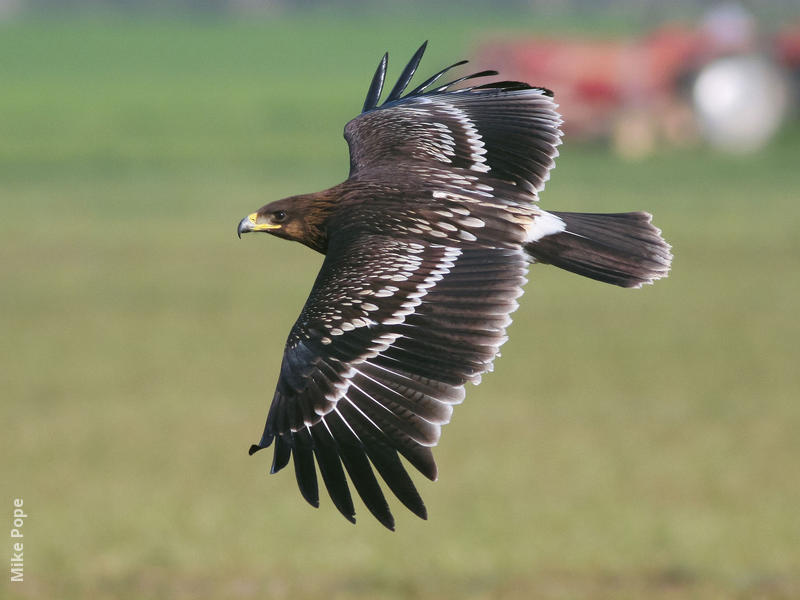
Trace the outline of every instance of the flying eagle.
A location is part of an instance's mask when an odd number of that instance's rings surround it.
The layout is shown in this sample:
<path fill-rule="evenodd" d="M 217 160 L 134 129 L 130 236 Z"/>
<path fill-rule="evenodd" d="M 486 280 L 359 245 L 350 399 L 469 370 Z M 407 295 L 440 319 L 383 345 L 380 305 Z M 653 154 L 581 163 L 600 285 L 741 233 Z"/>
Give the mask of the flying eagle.
<path fill-rule="evenodd" d="M 353 523 L 355 511 L 345 472 L 369 511 L 387 528 L 394 529 L 394 520 L 375 472 L 404 505 L 424 520 L 428 511 L 398 455 L 431 480 L 438 478 L 432 451 L 456 405 L 464 399 L 466 382 L 478 383 L 497 355 L 532 263 L 544 263 L 621 287 L 638 287 L 667 275 L 672 258 L 670 248 L 645 212 L 598 214 L 545 211 L 535 204 L 558 154 L 562 121 L 550 90 L 513 80 L 458 87 L 471 79 L 498 74 L 487 70 L 440 85 L 436 82 L 461 61 L 441 70 L 404 95 L 428 43 L 418 49 L 383 103 L 379 104 L 389 56 L 384 54 L 370 85 L 362 113 L 344 127 L 350 153 L 349 179 L 328 190 L 276 200 L 241 220 L 237 233 L 265 232 L 303 244 L 326 256 L 307 301 L 288 336 L 277 385 L 261 440 L 250 448 L 250 454 L 275 443 L 272 473 L 282 470 L 292 457 L 300 494 L 316 508 L 319 504 L 317 468 L 336 508 Z"/>

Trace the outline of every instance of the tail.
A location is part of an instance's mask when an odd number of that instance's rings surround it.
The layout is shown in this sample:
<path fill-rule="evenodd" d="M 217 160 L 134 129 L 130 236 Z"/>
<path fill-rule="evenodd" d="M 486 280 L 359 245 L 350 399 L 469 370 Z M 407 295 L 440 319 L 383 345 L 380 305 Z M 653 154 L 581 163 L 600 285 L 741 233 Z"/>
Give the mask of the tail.
<path fill-rule="evenodd" d="M 670 246 L 661 236 L 660 230 L 651 224 L 651 215 L 644 212 L 606 214 L 550 212 L 564 222 L 566 228 L 558 233 L 547 235 L 526 245 L 526 249 L 535 261 L 551 265 L 594 279 L 624 287 L 638 287 L 668 275 L 672 258 Z"/>

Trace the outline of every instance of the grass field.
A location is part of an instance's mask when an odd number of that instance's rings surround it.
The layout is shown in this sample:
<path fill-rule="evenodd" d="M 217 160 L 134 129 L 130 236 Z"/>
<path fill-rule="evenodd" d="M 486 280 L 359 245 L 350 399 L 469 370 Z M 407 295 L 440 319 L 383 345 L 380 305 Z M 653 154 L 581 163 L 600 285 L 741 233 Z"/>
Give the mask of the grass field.
<path fill-rule="evenodd" d="M 260 435 L 284 343 L 321 260 L 302 247 L 263 236 L 235 239 L 237 220 L 270 200 L 331 185 L 347 175 L 342 126 L 360 107 L 370 74 L 384 48 L 392 51 L 394 72 L 422 39 L 432 39 L 424 73 L 467 55 L 474 40 L 510 26 L 501 17 L 405 20 L 373 17 L 360 21 L 314 17 L 264 21 L 124 21 L 119 19 L 6 23 L 0 27 L 0 378 L 4 501 L 9 515 L 14 497 L 25 501 L 25 583 L 2 584 L 21 598 L 554 598 L 800 598 L 800 321 L 797 308 L 800 291 L 800 130 L 787 131 L 765 153 L 741 159 L 698 151 L 664 151 L 639 163 L 623 163 L 601 149 L 566 144 L 542 205 L 561 210 L 650 210 L 675 248 L 671 278 L 640 291 L 620 290 L 543 267 L 535 268 L 496 370 L 469 392 L 437 450 L 440 481 L 417 479 L 431 517 L 423 523 L 394 502 L 399 531 L 389 534 L 358 504 L 359 525 L 349 525 L 326 500 L 318 511 L 302 502 L 290 472 L 268 477 L 269 453 L 248 457 L 246 450 Z M 543 27 L 531 19 L 513 23 L 516 29 Z"/>

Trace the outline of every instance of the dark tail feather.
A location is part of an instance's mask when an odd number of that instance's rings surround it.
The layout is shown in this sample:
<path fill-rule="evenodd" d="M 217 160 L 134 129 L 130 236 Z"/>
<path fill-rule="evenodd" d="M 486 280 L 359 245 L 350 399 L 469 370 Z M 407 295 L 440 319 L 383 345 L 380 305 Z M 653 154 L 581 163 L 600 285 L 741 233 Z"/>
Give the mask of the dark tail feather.
<path fill-rule="evenodd" d="M 549 235 L 527 245 L 526 250 L 538 262 L 554 265 L 563 269 L 597 280 L 625 287 L 637 287 L 668 275 L 672 258 L 670 246 L 661 236 L 660 230 L 651 224 L 651 215 L 644 212 L 606 214 L 550 212 L 565 222 L 566 227 L 563 232 Z"/>

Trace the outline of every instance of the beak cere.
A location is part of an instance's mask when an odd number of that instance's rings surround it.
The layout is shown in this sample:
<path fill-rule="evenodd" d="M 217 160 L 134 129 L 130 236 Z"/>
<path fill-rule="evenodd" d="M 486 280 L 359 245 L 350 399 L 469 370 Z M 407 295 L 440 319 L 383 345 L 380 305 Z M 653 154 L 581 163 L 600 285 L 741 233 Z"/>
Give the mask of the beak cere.
<path fill-rule="evenodd" d="M 242 234 L 254 231 L 265 231 L 275 229 L 279 229 L 282 225 L 265 223 L 257 223 L 257 213 L 252 213 L 240 221 L 237 228 L 237 234 L 240 239 Z"/>

